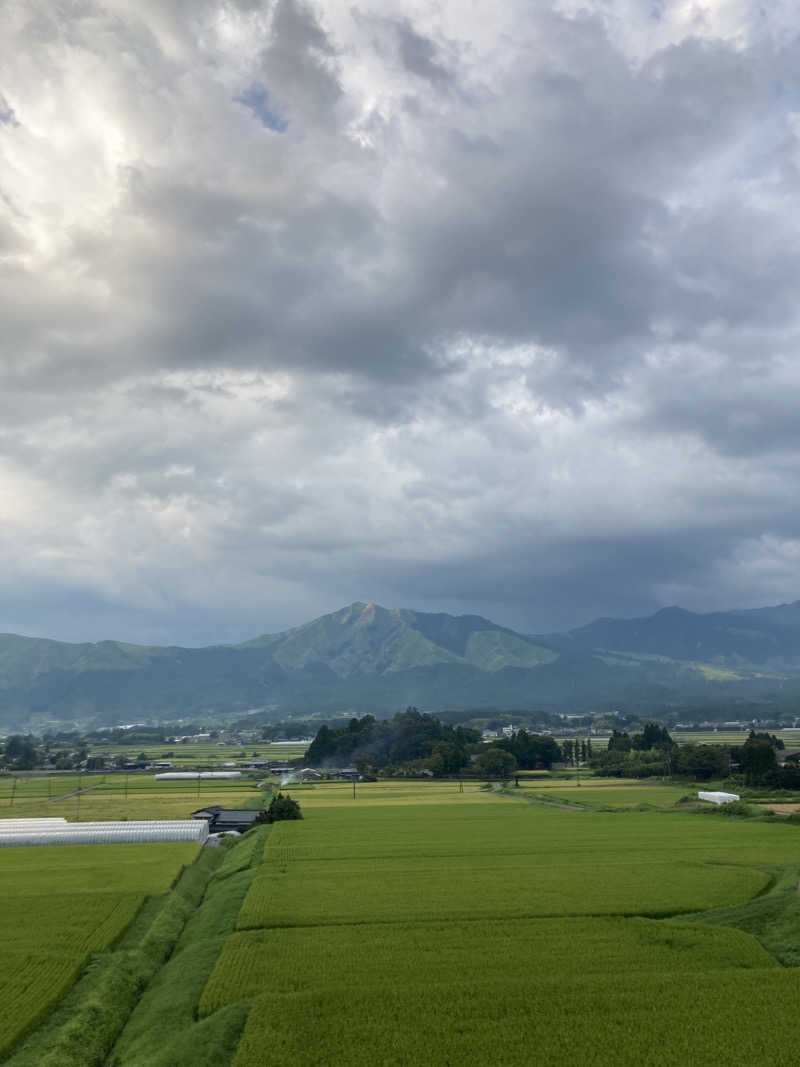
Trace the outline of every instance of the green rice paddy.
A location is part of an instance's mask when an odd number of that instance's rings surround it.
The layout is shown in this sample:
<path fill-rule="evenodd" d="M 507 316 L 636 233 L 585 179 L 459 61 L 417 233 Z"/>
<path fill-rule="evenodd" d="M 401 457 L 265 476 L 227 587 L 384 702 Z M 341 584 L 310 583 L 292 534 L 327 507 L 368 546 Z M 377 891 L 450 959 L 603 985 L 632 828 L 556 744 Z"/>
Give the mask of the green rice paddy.
<path fill-rule="evenodd" d="M 200 846 L 191 843 L 143 845 L 53 846 L 29 848 L 5 848 L 0 850 L 0 943 L 3 947 L 3 977 L 0 982 L 0 1056 L 69 988 L 92 954 L 108 948 L 131 923 L 149 895 L 166 893 L 184 866 L 195 861 Z"/>
<path fill-rule="evenodd" d="M 266 1064 L 443 1067 L 487 1063 L 518 1067 L 673 1065 L 720 1061 L 740 1067 L 795 1064 L 797 1057 L 788 1039 L 800 990 L 800 944 L 800 827 L 783 822 L 699 817 L 676 806 L 689 787 L 659 783 L 588 781 L 580 786 L 553 779 L 498 793 L 476 783 L 384 781 L 352 784 L 326 783 L 295 789 L 305 818 L 250 832 L 219 860 L 206 891 L 197 890 L 172 954 L 138 997 L 127 1023 L 104 1052 L 106 1067 L 262 1067 Z M 126 927 L 141 901 L 169 887 L 176 868 L 126 857 L 139 851 L 194 846 L 59 847 L 56 866 L 64 892 L 31 945 L 9 932 L 7 946 L 31 983 L 2 989 L 10 1006 L 36 1001 L 36 991 L 50 982 L 57 996 L 76 976 L 63 962 L 107 945 Z M 48 883 L 35 858 L 51 849 L 12 850 L 2 882 L 23 910 L 8 909 L 8 926 L 21 930 Z M 164 792 L 141 780 L 126 800 L 153 815 L 183 803 L 183 816 L 196 806 L 196 793 L 177 782 Z M 12 1057 L 9 1067 L 30 1067 L 36 1044 L 26 1056 Z M 57 1067 L 83 1067 L 79 1050 L 62 1060 Z M 127 952 L 137 935 L 138 918 L 123 940 Z M 220 798 L 246 795 L 222 782 Z M 96 803 L 125 800 L 97 789 Z M 99 855 L 107 847 L 117 851 L 110 866 Z"/>

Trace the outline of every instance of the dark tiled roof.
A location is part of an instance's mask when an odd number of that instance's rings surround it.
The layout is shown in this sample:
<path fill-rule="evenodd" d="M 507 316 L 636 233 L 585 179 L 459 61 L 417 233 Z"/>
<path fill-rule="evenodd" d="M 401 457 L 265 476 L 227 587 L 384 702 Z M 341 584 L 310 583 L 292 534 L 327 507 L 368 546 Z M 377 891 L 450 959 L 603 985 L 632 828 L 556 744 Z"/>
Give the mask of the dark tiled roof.
<path fill-rule="evenodd" d="M 254 819 L 263 813 L 263 809 L 223 809 L 219 808 L 216 813 L 218 819 Z"/>

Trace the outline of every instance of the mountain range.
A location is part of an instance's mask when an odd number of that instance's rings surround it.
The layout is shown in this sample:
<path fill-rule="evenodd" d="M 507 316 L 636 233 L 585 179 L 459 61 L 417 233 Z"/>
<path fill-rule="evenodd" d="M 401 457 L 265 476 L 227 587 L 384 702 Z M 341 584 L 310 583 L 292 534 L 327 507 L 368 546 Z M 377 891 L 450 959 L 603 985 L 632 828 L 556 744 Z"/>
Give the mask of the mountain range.
<path fill-rule="evenodd" d="M 106 724 L 215 714 L 223 718 L 257 712 L 280 715 L 373 711 L 379 714 L 413 704 L 428 710 L 539 708 L 550 711 L 586 711 L 618 703 L 640 707 L 743 699 L 774 700 L 800 693 L 800 602 L 757 609 L 697 614 L 672 606 L 643 619 L 601 619 L 563 634 L 524 635 L 475 615 L 431 614 L 358 602 L 283 633 L 262 635 L 242 644 L 192 648 L 133 645 L 114 641 L 78 644 L 8 634 L 0 636 L 0 725 L 15 728 L 69 722 Z"/>

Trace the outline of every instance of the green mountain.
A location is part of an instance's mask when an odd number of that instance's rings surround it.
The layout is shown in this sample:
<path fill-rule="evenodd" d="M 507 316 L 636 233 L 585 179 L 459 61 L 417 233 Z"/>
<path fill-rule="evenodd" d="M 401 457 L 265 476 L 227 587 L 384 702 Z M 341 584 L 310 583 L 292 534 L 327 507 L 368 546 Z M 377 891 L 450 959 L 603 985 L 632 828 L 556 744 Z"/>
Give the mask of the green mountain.
<path fill-rule="evenodd" d="M 589 652 L 608 650 L 667 657 L 675 660 L 697 662 L 733 669 L 766 669 L 778 672 L 800 669 L 800 601 L 773 607 L 702 614 L 696 614 L 677 607 L 664 608 L 650 617 L 627 619 L 599 619 L 554 641 L 558 647 Z"/>
<path fill-rule="evenodd" d="M 111 641 L 77 644 L 0 634 L 0 725 L 6 729 L 69 722 L 102 724 L 207 715 L 239 717 L 252 710 L 280 715 L 371 711 L 388 714 L 412 703 L 426 710 L 477 708 L 538 708 L 550 711 L 582 711 L 617 702 L 640 707 L 736 698 L 768 699 L 775 688 L 800 691 L 800 604 L 699 616 L 672 607 L 646 619 L 623 620 L 603 619 L 564 635 L 525 636 L 480 617 L 422 613 L 359 602 L 286 632 L 263 635 L 240 645 L 199 648 L 140 646 Z"/>
<path fill-rule="evenodd" d="M 357 602 L 341 610 L 284 633 L 259 637 L 239 647 L 269 649 L 275 661 L 286 671 L 297 671 L 316 663 L 324 662 L 340 678 L 386 674 L 441 664 L 468 664 L 485 671 L 496 671 L 506 667 L 534 668 L 558 658 L 558 653 L 478 616 L 459 616 L 418 613 L 404 609 L 386 609 L 376 605 Z"/>
<path fill-rule="evenodd" d="M 207 713 L 232 714 L 275 706 L 287 710 L 341 709 L 367 707 L 390 710 L 412 703 L 461 706 L 476 693 L 487 702 L 510 687 L 491 680 L 508 671 L 524 675 L 561 658 L 559 653 L 480 617 L 425 614 L 358 603 L 286 632 L 261 636 L 238 646 L 212 646 L 200 649 L 138 646 L 109 641 L 92 644 L 75 644 L 0 634 L 0 724 L 70 720 L 112 722 L 133 718 L 174 717 Z M 510 684 L 516 694 L 521 685 Z"/>

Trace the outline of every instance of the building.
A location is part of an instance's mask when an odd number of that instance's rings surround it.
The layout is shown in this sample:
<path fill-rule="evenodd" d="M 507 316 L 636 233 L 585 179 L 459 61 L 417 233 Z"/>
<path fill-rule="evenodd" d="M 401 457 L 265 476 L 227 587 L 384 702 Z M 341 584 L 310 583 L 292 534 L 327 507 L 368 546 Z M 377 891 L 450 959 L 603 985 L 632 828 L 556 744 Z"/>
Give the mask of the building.
<path fill-rule="evenodd" d="M 259 817 L 264 815 L 264 809 L 225 809 L 218 805 L 213 805 L 199 809 L 191 814 L 194 820 L 207 820 L 209 833 L 215 834 L 235 831 L 242 833 L 256 825 Z"/>

